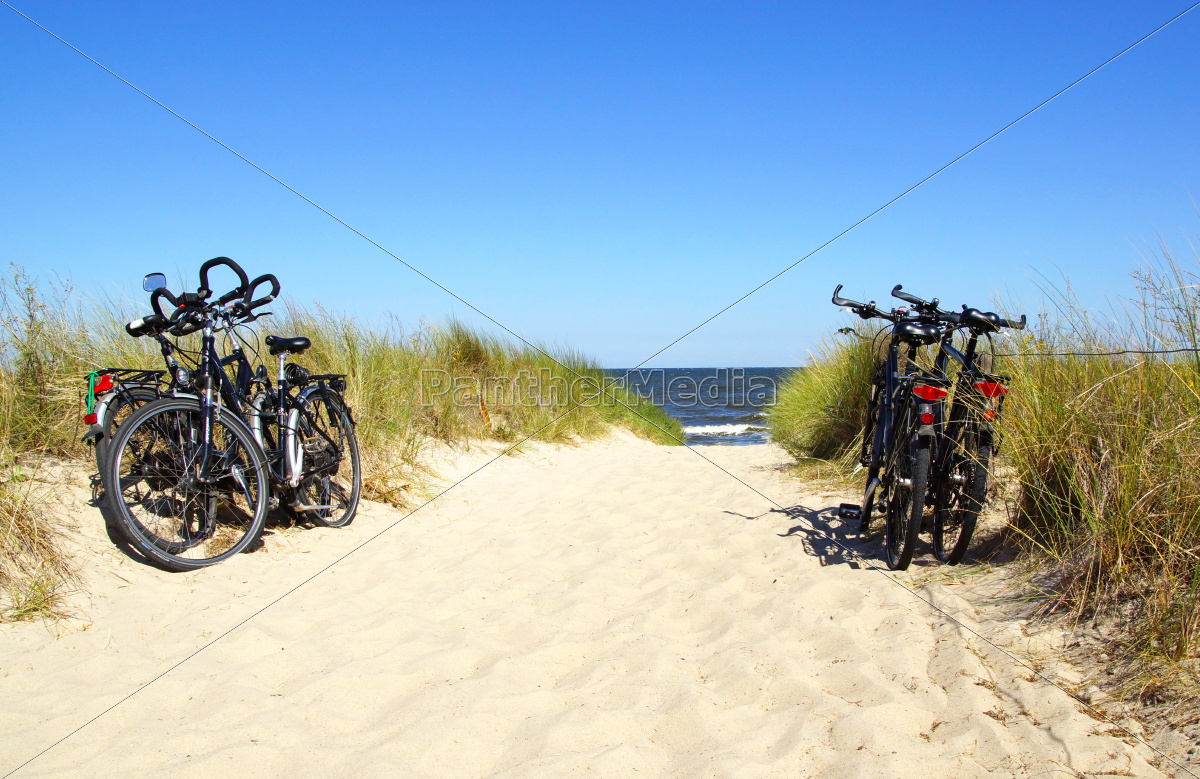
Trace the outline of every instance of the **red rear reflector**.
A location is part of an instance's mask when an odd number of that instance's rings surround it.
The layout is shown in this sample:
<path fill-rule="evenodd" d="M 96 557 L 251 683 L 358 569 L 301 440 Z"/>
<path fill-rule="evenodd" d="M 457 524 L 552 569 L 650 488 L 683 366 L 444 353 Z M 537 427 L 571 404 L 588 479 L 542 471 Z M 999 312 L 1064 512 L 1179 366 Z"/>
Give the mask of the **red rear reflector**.
<path fill-rule="evenodd" d="M 97 379 L 94 386 L 94 392 L 98 394 L 111 390 L 113 386 L 113 380 L 111 375 L 105 374 Z"/>
<path fill-rule="evenodd" d="M 990 398 L 1000 397 L 1007 394 L 1008 388 L 1001 384 L 996 382 L 980 382 L 974 384 L 975 388 L 984 396 Z"/>
<path fill-rule="evenodd" d="M 918 385 L 913 388 L 913 393 L 919 397 L 927 401 L 934 401 L 947 397 L 947 391 L 941 388 L 928 385 Z"/>
<path fill-rule="evenodd" d="M 921 423 L 924 425 L 928 425 L 933 424 L 934 420 L 934 414 L 927 412 L 921 415 Z"/>
<path fill-rule="evenodd" d="M 90 425 L 97 424 L 98 418 L 96 413 L 90 413 L 85 415 L 84 420 L 85 424 Z"/>
<path fill-rule="evenodd" d="M 988 409 L 984 411 L 983 416 L 984 420 L 989 422 L 995 420 L 998 416 L 998 412 L 994 409 Z"/>

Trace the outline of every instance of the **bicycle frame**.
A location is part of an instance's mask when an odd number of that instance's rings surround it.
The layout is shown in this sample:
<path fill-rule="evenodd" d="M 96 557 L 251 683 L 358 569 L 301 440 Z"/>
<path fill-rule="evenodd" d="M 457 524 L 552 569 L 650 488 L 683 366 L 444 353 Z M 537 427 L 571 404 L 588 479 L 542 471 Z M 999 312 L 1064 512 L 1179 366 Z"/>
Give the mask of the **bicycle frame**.
<path fill-rule="evenodd" d="M 935 375 L 948 383 L 947 372 L 951 359 L 962 366 L 954 383 L 954 391 L 949 404 L 949 408 L 941 425 L 941 438 L 948 442 L 958 441 L 960 432 L 972 424 L 979 424 L 982 430 L 994 432 L 994 421 L 1000 417 L 991 420 L 980 420 L 972 413 L 973 409 L 982 407 L 983 395 L 975 385 L 982 380 L 996 380 L 1007 383 L 1009 377 L 986 373 L 976 368 L 977 349 L 980 333 L 971 330 L 965 350 L 961 351 L 953 345 L 954 334 L 959 328 L 951 328 L 942 336 L 935 362 Z M 940 478 L 949 472 L 955 447 L 949 444 L 938 448 L 934 461 L 933 472 Z"/>
<path fill-rule="evenodd" d="M 303 472 L 303 454 L 295 451 L 299 445 L 297 438 L 299 416 L 305 412 L 306 393 L 302 392 L 298 403 L 288 403 L 289 393 L 294 384 L 286 378 L 282 356 L 275 396 L 276 408 L 273 441 L 270 435 L 270 426 L 262 424 L 262 411 L 254 406 L 248 398 L 249 391 L 256 378 L 243 349 L 236 347 L 223 359 L 216 350 L 216 329 L 212 317 L 207 317 L 204 326 L 198 379 L 204 436 L 197 477 L 205 482 L 212 451 L 212 422 L 220 404 L 238 416 L 255 434 L 255 439 L 267 461 L 272 481 L 292 487 L 297 486 L 302 480 L 336 467 L 337 462 Z M 311 425 L 313 429 L 340 452 L 341 448 L 318 425 Z M 224 368 L 236 363 L 236 382 L 231 382 Z M 254 408 L 254 419 L 249 418 L 243 410 L 247 407 Z M 327 380 L 334 375 L 322 375 L 308 379 Z M 291 409 L 286 416 L 281 411 L 290 405 Z"/>
<path fill-rule="evenodd" d="M 918 378 L 927 379 L 923 372 L 900 374 L 901 345 L 905 350 L 904 357 L 909 364 L 916 366 L 915 359 L 919 344 L 901 340 L 894 336 L 890 340 L 884 364 L 884 384 L 877 417 L 874 425 L 870 467 L 879 469 L 880 476 L 867 485 L 862 506 L 873 505 L 875 492 L 881 487 L 886 488 L 893 473 L 891 465 L 899 449 L 896 437 L 897 421 L 912 401 L 911 390 Z M 864 440 L 863 447 L 868 443 Z"/>

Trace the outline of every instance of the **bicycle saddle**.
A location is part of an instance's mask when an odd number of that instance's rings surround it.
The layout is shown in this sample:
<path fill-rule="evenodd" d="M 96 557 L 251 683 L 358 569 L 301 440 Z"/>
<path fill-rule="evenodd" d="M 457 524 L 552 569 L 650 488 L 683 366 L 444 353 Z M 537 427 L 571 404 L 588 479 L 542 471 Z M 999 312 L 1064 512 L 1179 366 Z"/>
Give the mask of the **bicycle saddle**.
<path fill-rule="evenodd" d="M 992 332 L 998 330 L 1000 326 L 1000 316 L 991 312 L 983 312 L 974 308 L 964 308 L 959 317 L 959 322 L 964 323 L 973 329 L 982 332 Z"/>
<path fill-rule="evenodd" d="M 268 348 L 271 355 L 276 356 L 283 354 L 301 354 L 311 346 L 311 342 L 309 338 L 301 336 L 286 338 L 272 335 L 268 335 L 264 340 Z"/>
<path fill-rule="evenodd" d="M 927 344 L 932 343 L 940 337 L 940 329 L 935 325 L 916 322 L 909 322 L 905 321 L 895 324 L 895 333 L 900 340 Z"/>

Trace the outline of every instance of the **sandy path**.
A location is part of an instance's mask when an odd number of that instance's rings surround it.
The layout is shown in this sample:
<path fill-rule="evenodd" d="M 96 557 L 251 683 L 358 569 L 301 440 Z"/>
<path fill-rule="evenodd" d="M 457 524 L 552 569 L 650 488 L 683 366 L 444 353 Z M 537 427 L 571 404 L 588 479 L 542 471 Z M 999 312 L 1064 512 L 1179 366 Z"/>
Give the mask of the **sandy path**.
<path fill-rule="evenodd" d="M 926 777 L 1127 775 L 1159 776 L 1140 751 L 1109 735 L 1059 692 L 990 657 L 986 663 L 957 628 L 878 574 L 854 564 L 807 530 L 807 518 L 839 499 L 808 494 L 774 469 L 785 457 L 771 446 L 705 448 L 705 453 L 796 512 L 785 514 L 683 448 L 664 448 L 623 437 L 575 448 L 538 447 L 493 465 L 22 769 L 18 776 L 213 776 L 221 772 L 250 776 L 634 776 Z M 397 518 L 389 508 L 369 505 L 351 528 L 274 534 L 265 550 L 195 574 L 171 575 L 137 564 L 112 548 L 98 514 L 76 489 L 69 496 L 90 552 L 86 629 L 53 638 L 43 626 L 7 626 L 0 635 L 0 774 L 5 773 Z M 936 585 L 928 594 L 970 619 L 970 606 Z"/>

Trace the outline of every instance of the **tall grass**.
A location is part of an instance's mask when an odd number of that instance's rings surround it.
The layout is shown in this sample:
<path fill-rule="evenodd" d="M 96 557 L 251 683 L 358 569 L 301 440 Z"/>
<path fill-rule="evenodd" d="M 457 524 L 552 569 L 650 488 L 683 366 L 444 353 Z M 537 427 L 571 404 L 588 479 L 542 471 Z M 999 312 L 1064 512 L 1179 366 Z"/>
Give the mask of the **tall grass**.
<path fill-rule="evenodd" d="M 0 486 L 0 621 L 16 621 L 62 614 L 61 603 L 64 589 L 77 582 L 75 571 L 61 549 L 60 538 L 61 529 L 42 511 L 32 483 L 20 467 L 9 465 Z"/>
<path fill-rule="evenodd" d="M 1013 472 L 1019 497 L 1009 526 L 1028 556 L 1057 582 L 1049 594 L 1049 608 L 1072 608 L 1079 616 L 1115 618 L 1127 629 L 1129 658 L 1136 661 L 1139 694 L 1165 689 L 1170 683 L 1195 677 L 1200 638 L 1200 352 L 1200 255 L 1184 259 L 1163 245 L 1133 274 L 1137 295 L 1113 301 L 1105 313 L 1086 310 L 1067 283 L 1045 286 L 1050 305 L 1029 330 L 1001 338 L 995 371 L 1012 376 L 1002 429 L 1001 457 L 995 472 Z M 772 437 L 798 458 L 822 458 L 845 470 L 853 465 L 875 353 L 868 338 L 833 336 L 821 343 L 808 368 L 787 379 L 771 412 Z M 1066 353 L 1173 350 L 1192 350 L 1174 354 L 1128 354 L 1109 356 L 1060 356 Z"/>
<path fill-rule="evenodd" d="M 1028 335 L 1007 345 L 1021 355 L 1000 361 L 1000 369 L 1014 376 L 1005 430 L 1007 457 L 1020 484 L 1020 502 L 1012 526 L 1030 549 L 1057 573 L 1054 604 L 1074 608 L 1079 615 L 1120 614 L 1129 629 L 1131 654 L 1141 668 L 1142 692 L 1150 693 L 1192 675 L 1200 639 L 1200 353 L 1200 257 L 1186 263 L 1165 245 L 1134 276 L 1138 293 L 1133 299 L 1115 302 L 1110 313 L 1101 317 L 1083 308 L 1068 285 L 1050 289 L 1055 311 Z M 1194 350 L 1177 354 L 1132 354 L 1112 356 L 1054 356 L 1062 352 L 1151 351 L 1175 349 Z"/>
<path fill-rule="evenodd" d="M 422 454 L 434 441 L 461 447 L 477 440 L 516 443 L 530 435 L 537 441 L 568 442 L 597 437 L 618 426 L 657 443 L 672 444 L 683 438 L 680 425 L 655 405 L 617 387 L 601 392 L 605 376 L 594 361 L 568 349 L 530 347 L 486 334 L 456 320 L 408 332 L 395 322 L 376 327 L 325 308 L 284 303 L 274 318 L 262 320 L 258 329 L 239 330 L 253 360 L 263 359 L 273 377 L 276 367 L 260 343 L 263 333 L 309 336 L 313 347 L 293 360 L 313 372 L 347 374 L 347 397 L 355 419 L 364 462 L 364 496 L 402 506 L 410 501 L 427 468 Z M 0 466 L 30 465 L 38 456 L 90 457 L 81 441 L 85 373 L 108 367 L 163 368 L 158 345 L 152 339 L 130 339 L 123 324 L 143 312 L 137 303 L 84 297 L 59 279 L 35 279 L 15 265 L 0 283 Z M 17 592 L 19 580 L 35 587 L 27 562 L 37 557 L 62 559 L 33 502 L 10 500 L 0 479 L 0 526 L 7 522 L 10 532 L 0 537 L 0 590 L 12 604 L 25 597 Z M 180 339 L 181 354 L 199 347 L 199 334 Z"/>
<path fill-rule="evenodd" d="M 657 443 L 674 444 L 683 438 L 680 424 L 655 405 L 617 387 L 603 392 L 604 372 L 591 360 L 568 349 L 535 348 L 477 331 L 455 319 L 409 333 L 396 324 L 368 329 L 352 318 L 320 308 L 285 304 L 280 321 L 270 325 L 274 332 L 307 335 L 314 345 L 296 360 L 314 372 L 345 373 L 348 377 L 347 399 L 353 409 L 364 457 L 368 498 L 391 499 L 402 497 L 394 491 L 409 478 L 419 464 L 421 449 L 433 440 L 455 445 L 485 440 L 515 443 L 534 433 L 536 441 L 565 442 L 602 436 L 616 425 Z"/>
<path fill-rule="evenodd" d="M 776 403 L 768 412 L 772 438 L 797 459 L 826 461 L 843 471 L 852 467 L 856 461 L 871 384 L 882 341 L 879 328 L 866 322 L 821 339 L 806 366 L 787 375 L 779 388 Z"/>

